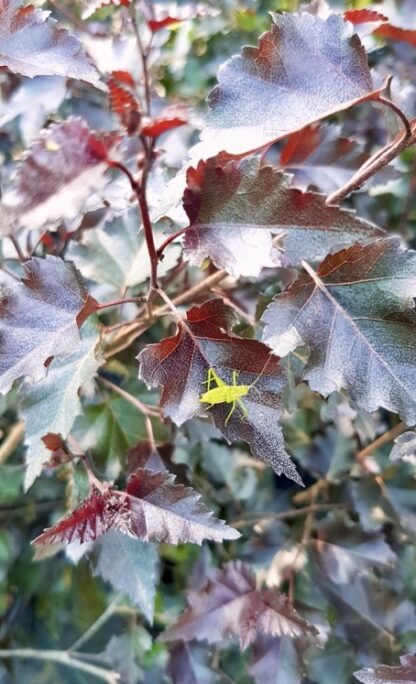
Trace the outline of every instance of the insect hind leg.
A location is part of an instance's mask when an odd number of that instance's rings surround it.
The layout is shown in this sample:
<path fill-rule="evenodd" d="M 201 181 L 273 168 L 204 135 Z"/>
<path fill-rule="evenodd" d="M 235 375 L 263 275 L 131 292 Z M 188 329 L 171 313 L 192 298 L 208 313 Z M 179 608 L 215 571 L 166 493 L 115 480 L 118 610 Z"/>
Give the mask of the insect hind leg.
<path fill-rule="evenodd" d="M 236 401 L 234 401 L 228 414 L 225 421 L 225 427 L 226 427 L 232 415 L 235 410 L 236 406 Z"/>
<path fill-rule="evenodd" d="M 243 420 L 247 419 L 248 415 L 248 411 L 244 403 L 241 399 L 237 399 L 236 403 L 237 403 L 242 413 L 242 418 Z"/>

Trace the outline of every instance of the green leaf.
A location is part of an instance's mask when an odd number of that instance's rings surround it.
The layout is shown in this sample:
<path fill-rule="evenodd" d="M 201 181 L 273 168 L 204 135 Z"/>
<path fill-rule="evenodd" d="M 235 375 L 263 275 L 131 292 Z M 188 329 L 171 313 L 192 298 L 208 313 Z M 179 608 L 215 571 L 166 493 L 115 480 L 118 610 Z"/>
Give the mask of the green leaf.
<path fill-rule="evenodd" d="M 98 575 L 111 584 L 113 588 L 128 596 L 135 604 L 139 606 L 148 620 L 152 623 L 155 591 L 157 552 L 154 544 L 144 542 L 140 540 L 115 530 L 111 530 L 101 537 L 94 546 L 94 550 L 98 552 L 98 556 L 93 575 Z"/>
<path fill-rule="evenodd" d="M 145 282 L 150 275 L 150 263 L 143 231 L 140 227 L 138 205 L 130 206 L 124 214 L 105 223 L 102 227 L 83 233 L 79 242 L 72 242 L 68 251 L 68 257 L 73 260 L 85 278 L 101 284 L 112 285 L 116 291 L 123 292 L 125 288 L 134 286 Z M 176 264 L 180 251 L 180 245 L 171 245 L 158 269 L 159 278 L 164 275 Z M 163 233 L 160 227 L 155 229 L 154 236 L 157 244 L 163 241 Z"/>
<path fill-rule="evenodd" d="M 49 433 L 59 433 L 65 439 L 68 435 L 74 423 L 76 416 L 82 412 L 78 394 L 82 385 L 93 377 L 103 360 L 97 352 L 99 341 L 98 325 L 89 319 L 84 325 L 81 331 L 82 342 L 79 351 L 62 360 L 58 359 L 52 362 L 46 378 L 35 384 L 26 383 L 22 391 L 22 412 L 26 425 L 26 440 L 28 447 L 26 458 L 27 468 L 25 482 L 26 488 L 30 487 L 33 482 L 40 473 L 44 463 L 50 457 L 50 453 L 43 442 L 42 437 Z"/>

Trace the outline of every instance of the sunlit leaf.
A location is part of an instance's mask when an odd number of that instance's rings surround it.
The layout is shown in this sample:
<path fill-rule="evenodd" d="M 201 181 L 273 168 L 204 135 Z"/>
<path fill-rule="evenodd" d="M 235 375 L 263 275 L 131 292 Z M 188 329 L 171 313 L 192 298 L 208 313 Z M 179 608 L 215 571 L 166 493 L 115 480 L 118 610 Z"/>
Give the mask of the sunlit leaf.
<path fill-rule="evenodd" d="M 179 324 L 175 335 L 156 344 L 149 345 L 139 354 L 140 376 L 150 387 L 162 386 L 161 406 L 165 416 L 170 417 L 178 426 L 195 415 L 203 415 L 206 407 L 199 401 L 207 380 L 209 368 L 214 368 L 221 379 L 228 384 L 232 384 L 232 370 L 239 371 L 238 385 L 253 385 L 243 400 L 248 415 L 243 416 L 239 407 L 230 415 L 230 403 L 215 404 L 211 410 L 216 425 L 229 441 L 242 440 L 248 442 L 254 454 L 262 458 L 279 474 L 283 473 L 298 483 L 302 482 L 296 469 L 286 452 L 279 422 L 280 410 L 280 396 L 285 384 L 284 373 L 277 358 L 271 355 L 268 348 L 255 340 L 235 336 L 225 331 L 232 329 L 234 314 L 220 299 L 207 302 L 200 307 L 194 307 L 187 312 L 186 322 Z"/>
<path fill-rule="evenodd" d="M 68 516 L 62 519 L 34 540 L 35 545 L 94 541 L 110 530 L 118 531 L 144 541 L 163 541 L 174 544 L 189 542 L 200 544 L 206 539 L 219 542 L 225 539 L 236 539 L 241 535 L 235 530 L 227 526 L 224 522 L 213 517 L 211 512 L 200 501 L 200 495 L 193 490 L 173 483 L 170 474 L 139 469 L 128 481 L 125 493 L 108 486 L 99 491 L 95 489 L 86 500 Z"/>
<path fill-rule="evenodd" d="M 0 66 L 6 66 L 10 71 L 30 77 L 42 75 L 58 75 L 89 82 L 95 85 L 99 83 L 99 74 L 79 41 L 49 17 L 50 13 L 36 8 L 31 4 L 24 6 L 23 0 L 2 0 L 0 7 Z"/>
<path fill-rule="evenodd" d="M 77 270 L 73 264 L 49 255 L 46 259 L 33 258 L 24 263 L 25 275 L 20 284 L 2 290 L 0 302 L 0 327 L 1 331 L 0 344 L 1 353 L 0 372 L 0 391 L 4 393 L 9 390 L 14 380 L 28 375 L 36 383 L 46 374 L 46 367 L 53 358 L 65 358 L 78 351 L 81 345 L 79 328 L 86 316 L 93 312 L 96 304 L 89 295 Z"/>
<path fill-rule="evenodd" d="M 208 256 L 219 268 L 223 268 L 235 276 L 257 276 L 262 268 L 278 265 L 297 265 L 304 258 L 315 260 L 338 247 L 384 232 L 349 211 L 326 205 L 324 196 L 316 193 L 304 192 L 290 186 L 291 178 L 270 166 L 260 167 L 258 159 L 250 159 L 239 162 L 231 161 L 221 155 L 206 162 L 200 162 L 197 168 L 188 170 L 184 202 L 191 224 L 186 231 L 184 241 L 185 254 L 192 263 L 199 264 Z M 278 247 L 274 244 L 273 237 L 278 238 Z"/>
<path fill-rule="evenodd" d="M 349 390 L 353 399 L 366 410 L 373 411 L 380 406 L 399 413 L 409 425 L 416 422 L 416 398 L 414 390 L 416 379 L 416 316 L 413 306 L 413 298 L 416 294 L 416 253 L 402 249 L 398 238 L 376 240 L 368 245 L 356 245 L 326 258 L 315 273 L 308 265 L 306 274 L 302 275 L 268 307 L 263 317 L 265 324 L 264 339 L 280 356 L 303 343 L 309 347 L 310 354 L 304 375 L 313 390 L 321 392 L 324 396 L 343 387 Z"/>
<path fill-rule="evenodd" d="M 209 101 L 211 109 L 207 119 L 207 126 L 202 135 L 203 143 L 194 151 L 205 158 L 223 150 L 233 154 L 241 154 L 258 149 L 282 138 L 306 125 L 373 97 L 374 90 L 364 49 L 357 35 L 353 33 L 351 24 L 334 14 L 325 20 L 307 13 L 299 14 L 272 14 L 273 22 L 271 29 L 261 36 L 258 47 L 244 47 L 241 56 L 234 56 L 221 67 L 218 77 L 219 83 L 211 93 Z"/>

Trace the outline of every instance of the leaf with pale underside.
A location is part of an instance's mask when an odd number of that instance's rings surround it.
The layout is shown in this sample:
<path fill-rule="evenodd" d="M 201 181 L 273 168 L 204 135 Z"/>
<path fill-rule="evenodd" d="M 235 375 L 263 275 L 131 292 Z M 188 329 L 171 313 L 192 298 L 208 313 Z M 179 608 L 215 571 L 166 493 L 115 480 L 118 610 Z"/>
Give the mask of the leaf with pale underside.
<path fill-rule="evenodd" d="M 169 474 L 140 468 L 129 478 L 125 493 L 108 486 L 99 491 L 94 489 L 88 498 L 68 516 L 62 519 L 34 540 L 35 545 L 94 541 L 110 530 L 118 531 L 144 541 L 162 541 L 173 544 L 188 542 L 200 544 L 205 540 L 220 542 L 226 539 L 237 539 L 240 535 L 236 530 L 228 526 L 221 520 L 216 519 L 200 500 L 200 495 L 190 488 L 174 484 Z"/>
<path fill-rule="evenodd" d="M 234 322 L 234 313 L 219 298 L 187 311 L 186 320 L 179 325 L 175 335 L 156 344 L 149 345 L 139 354 L 140 376 L 150 387 L 162 386 L 161 405 L 164 415 L 180 425 L 194 416 L 206 414 L 206 406 L 199 401 L 204 390 L 209 368 L 214 368 L 220 378 L 227 384 L 232 384 L 232 370 L 239 371 L 238 385 L 254 385 L 242 399 L 248 415 L 244 418 L 238 406 L 225 424 L 231 408 L 229 403 L 216 404 L 211 409 L 215 423 L 228 441 L 243 440 L 249 444 L 253 453 L 267 462 L 278 475 L 282 473 L 302 485 L 301 478 L 286 452 L 282 432 L 279 423 L 281 399 L 281 393 L 286 383 L 284 372 L 277 359 L 266 346 L 255 340 L 235 336 L 228 333 Z"/>
<path fill-rule="evenodd" d="M 32 5 L 26 5 L 20 0 L 2 0 L 0 7 L 0 67 L 5 66 L 11 71 L 27 77 L 57 75 L 82 80 L 97 85 L 99 81 L 99 74 L 80 42 L 65 29 L 58 26 L 57 22 L 49 18 L 50 12 L 37 9 Z"/>
<path fill-rule="evenodd" d="M 373 411 L 380 406 L 400 414 L 408 425 L 416 423 L 416 316 L 412 299 L 416 296 L 416 252 L 403 250 L 398 238 L 388 238 L 375 241 L 367 245 L 355 245 L 326 258 L 315 273 L 306 263 L 307 273 L 301 276 L 269 305 L 263 317 L 265 327 L 263 339 L 277 354 L 284 355 L 299 345 L 307 345 L 311 353 L 303 374 L 312 388 L 325 396 L 342 387 L 348 389 L 353 399 L 366 410 Z"/>
<path fill-rule="evenodd" d="M 94 547 L 94 551 L 98 553 L 93 575 L 100 576 L 111 584 L 113 588 L 129 597 L 134 603 L 140 607 L 147 619 L 151 622 L 153 618 L 153 607 L 155 595 L 156 567 L 158 557 L 156 547 L 152 544 L 144 542 L 115 530 L 110 530 L 100 538 Z"/>
<path fill-rule="evenodd" d="M 54 358 L 64 358 L 79 351 L 81 344 L 79 327 L 88 315 L 94 311 L 96 304 L 89 295 L 77 270 L 72 263 L 64 261 L 57 257 L 49 256 L 45 259 L 33 258 L 24 263 L 25 275 L 20 284 L 2 289 L 0 303 L 0 392 L 4 393 L 8 391 L 15 380 L 27 376 L 34 382 L 41 380 L 46 373 L 46 366 Z"/>
<path fill-rule="evenodd" d="M 104 178 L 108 154 L 115 142 L 115 136 L 110 133 L 97 134 L 91 131 L 83 119 L 76 117 L 70 117 L 62 123 L 54 124 L 41 132 L 40 136 L 29 149 L 19 164 L 16 175 L 11 187 L 6 190 L 2 199 L 2 206 L 8 220 L 0 224 L 0 232 L 6 233 L 12 232 L 14 222 L 18 227 L 35 228 L 62 218 L 74 218 L 80 212 L 85 201 L 90 197 L 92 190 L 96 191 L 107 182 Z"/>
<path fill-rule="evenodd" d="M 101 356 L 97 353 L 99 342 L 99 331 L 96 324 L 91 321 L 86 321 L 80 332 L 82 341 L 79 350 L 64 359 L 57 359 L 53 361 L 48 369 L 47 377 L 35 384 L 26 383 L 23 388 L 21 405 L 22 415 L 25 421 L 26 441 L 27 445 L 25 487 L 29 487 L 40 473 L 43 465 L 50 457 L 50 452 L 41 438 L 50 433 L 58 433 L 65 439 L 68 435 L 74 423 L 76 417 L 81 411 L 81 406 L 78 395 L 80 387 L 92 377 L 102 362 Z"/>
<path fill-rule="evenodd" d="M 185 640 L 206 640 L 210 643 L 221 642 L 228 637 L 238 637 L 242 650 L 248 647 L 255 639 L 258 634 L 296 638 L 301 636 L 312 637 L 316 636 L 316 630 L 298 615 L 286 596 L 276 591 L 256 589 L 256 582 L 249 566 L 239 561 L 227 563 L 222 569 L 215 569 L 209 574 L 203 587 L 188 593 L 188 608 L 171 627 L 161 634 L 160 640 L 164 641 Z"/>
<path fill-rule="evenodd" d="M 238 155 L 262 148 L 313 122 L 345 109 L 355 104 L 374 97 L 374 89 L 364 49 L 351 24 L 334 14 L 325 20 L 307 13 L 298 14 L 272 14 L 273 22 L 271 29 L 261 36 L 258 47 L 244 47 L 241 56 L 234 56 L 223 65 L 219 72 L 218 83 L 209 97 L 210 111 L 207 118 L 207 126 L 202 134 L 202 143 L 194 149 L 199 158 L 207 158 L 222 150 Z"/>
<path fill-rule="evenodd" d="M 393 666 L 383 665 L 379 665 L 373 668 L 365 668 L 354 673 L 357 680 L 363 684 L 416 684 L 416 655 L 409 654 L 400 657 L 400 665 Z"/>
<path fill-rule="evenodd" d="M 193 264 L 199 264 L 207 257 L 234 276 L 258 276 L 263 267 L 298 265 L 303 258 L 315 260 L 326 255 L 330 251 L 358 240 L 385 234 L 382 230 L 351 212 L 334 206 L 327 206 L 323 195 L 290 187 L 291 177 L 269 166 L 261 167 L 258 158 L 230 161 L 226 155 L 220 155 L 205 162 L 201 160 L 196 169 L 188 169 L 184 203 L 191 225 L 185 232 L 184 243 L 185 255 Z M 278 239 L 278 248 L 274 246 L 273 238 Z"/>

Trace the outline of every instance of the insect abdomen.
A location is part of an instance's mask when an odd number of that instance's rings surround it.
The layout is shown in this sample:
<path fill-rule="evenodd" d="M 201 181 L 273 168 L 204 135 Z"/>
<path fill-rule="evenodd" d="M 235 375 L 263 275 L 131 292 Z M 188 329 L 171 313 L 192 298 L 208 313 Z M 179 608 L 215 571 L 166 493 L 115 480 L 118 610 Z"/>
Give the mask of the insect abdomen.
<path fill-rule="evenodd" d="M 200 398 L 200 402 L 213 404 L 228 403 L 232 403 L 241 397 L 246 395 L 250 387 L 251 386 L 241 385 L 239 386 L 222 386 L 214 388 L 202 394 Z"/>

